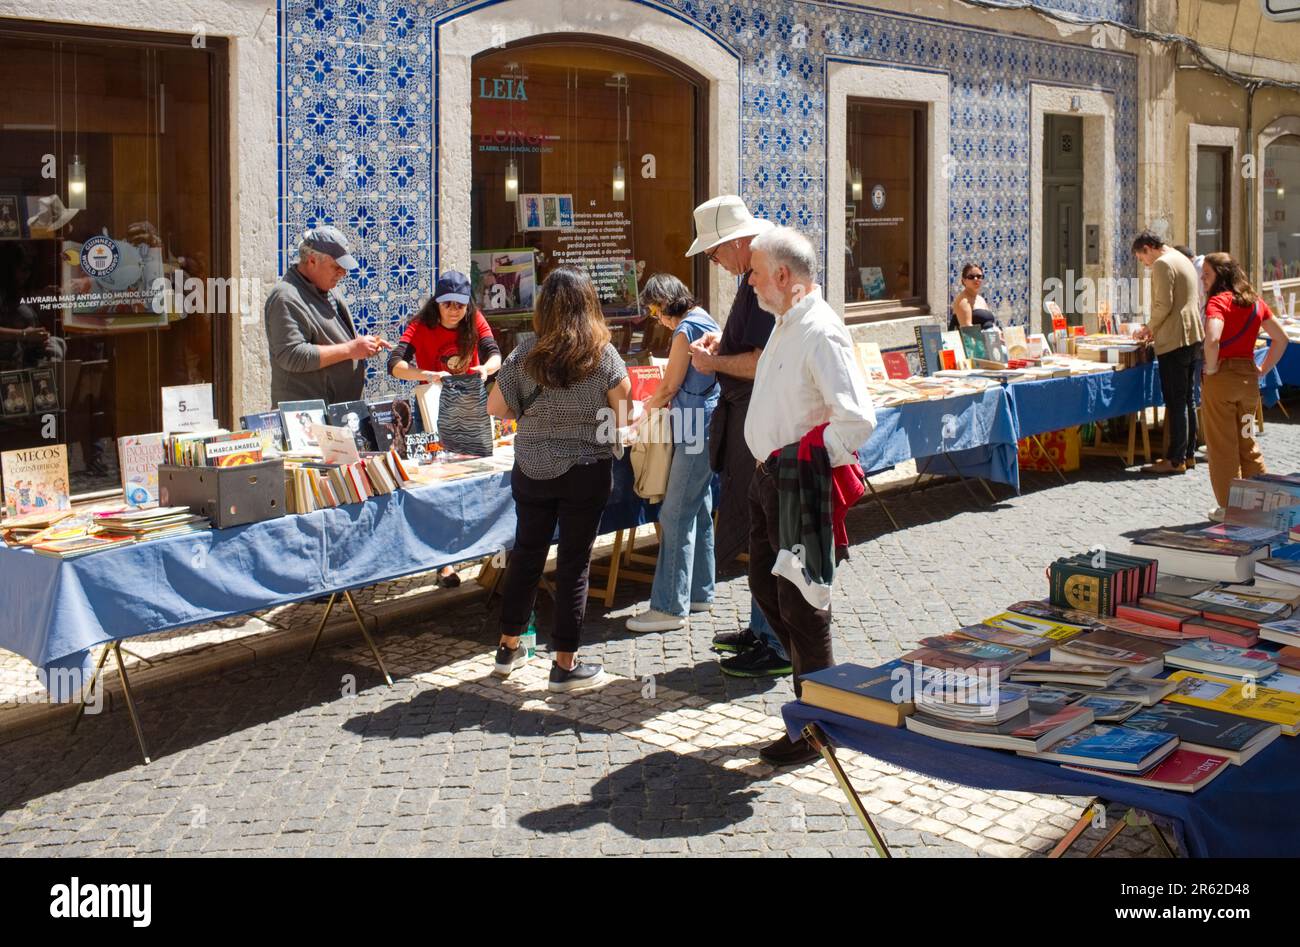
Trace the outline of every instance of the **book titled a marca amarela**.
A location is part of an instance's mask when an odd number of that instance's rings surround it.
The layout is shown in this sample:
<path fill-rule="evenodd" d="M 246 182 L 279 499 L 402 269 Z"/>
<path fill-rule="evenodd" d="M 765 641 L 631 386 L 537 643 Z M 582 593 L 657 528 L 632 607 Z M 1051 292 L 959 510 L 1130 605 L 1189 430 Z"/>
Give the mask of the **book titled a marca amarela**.
<path fill-rule="evenodd" d="M 61 444 L 35 447 L 4 452 L 0 456 L 0 480 L 3 484 L 4 512 L 7 517 L 17 517 L 70 509 L 69 479 L 66 446 Z"/>

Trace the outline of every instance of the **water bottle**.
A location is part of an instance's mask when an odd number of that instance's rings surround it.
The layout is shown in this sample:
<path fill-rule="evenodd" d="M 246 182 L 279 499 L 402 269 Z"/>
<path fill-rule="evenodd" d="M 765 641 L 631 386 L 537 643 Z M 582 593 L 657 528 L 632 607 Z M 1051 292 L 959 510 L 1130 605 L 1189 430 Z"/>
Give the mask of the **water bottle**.
<path fill-rule="evenodd" d="M 537 632 L 536 614 L 534 610 L 530 615 L 526 631 L 520 638 L 520 642 L 521 646 L 526 648 L 526 653 L 529 658 L 534 657 L 536 650 Z"/>

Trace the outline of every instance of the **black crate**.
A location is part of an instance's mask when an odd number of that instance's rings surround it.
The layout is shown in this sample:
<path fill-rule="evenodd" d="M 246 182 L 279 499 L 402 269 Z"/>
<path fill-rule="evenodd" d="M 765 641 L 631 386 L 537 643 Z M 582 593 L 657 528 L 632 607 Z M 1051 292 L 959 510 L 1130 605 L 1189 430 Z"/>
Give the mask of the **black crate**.
<path fill-rule="evenodd" d="M 214 527 L 223 528 L 268 520 L 283 516 L 285 511 L 285 474 L 282 460 L 276 459 L 256 463 L 224 467 L 159 465 L 159 506 L 188 506 L 194 513 L 208 517 Z"/>

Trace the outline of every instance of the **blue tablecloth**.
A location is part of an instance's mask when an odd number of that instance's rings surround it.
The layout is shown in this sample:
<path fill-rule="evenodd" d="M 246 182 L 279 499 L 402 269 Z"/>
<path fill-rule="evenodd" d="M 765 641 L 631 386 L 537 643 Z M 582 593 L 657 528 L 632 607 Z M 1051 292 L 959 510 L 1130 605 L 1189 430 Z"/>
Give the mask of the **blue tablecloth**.
<path fill-rule="evenodd" d="M 994 386 L 979 394 L 936 401 L 915 402 L 876 410 L 877 426 L 867 444 L 858 451 L 859 463 L 869 473 L 880 471 L 914 458 L 921 469 L 931 457 L 927 473 L 947 475 L 953 471 L 947 460 L 938 456 L 945 451 L 965 476 L 977 476 L 1008 484 L 1019 490 L 1016 428 L 1010 399 L 1004 386 Z"/>
<path fill-rule="evenodd" d="M 1058 430 L 1076 425 L 1134 413 L 1150 406 L 1163 404 L 1157 367 L 1153 362 L 1119 371 L 1011 384 L 1007 388 L 1011 400 L 1018 438 Z"/>
<path fill-rule="evenodd" d="M 1276 367 L 1280 384 L 1300 386 L 1300 344 L 1289 344 Z"/>
<path fill-rule="evenodd" d="M 1231 766 L 1198 793 L 1185 793 L 1152 789 L 1067 770 L 1053 763 L 1020 757 L 1013 753 L 941 742 L 906 730 L 878 725 L 791 701 L 782 710 L 788 732 L 794 739 L 808 722 L 817 722 L 834 744 L 867 754 L 877 759 L 938 779 L 982 789 L 1058 795 L 1094 796 L 1172 818 L 1180 847 L 1193 857 L 1300 857 L 1300 819 L 1295 810 L 1295 800 L 1300 797 L 1300 737 L 1282 736 L 1244 766 Z"/>
<path fill-rule="evenodd" d="M 1300 384 L 1300 362 L 1293 357 L 1287 371 L 1292 373 L 1293 381 L 1285 382 L 1282 375 L 1282 367 L 1292 355 L 1292 349 L 1300 347 L 1288 345 L 1278 366 L 1260 378 L 1261 399 L 1264 407 L 1273 407 L 1279 403 L 1282 384 Z M 1256 349 L 1255 356 L 1257 365 L 1262 365 L 1268 349 Z"/>

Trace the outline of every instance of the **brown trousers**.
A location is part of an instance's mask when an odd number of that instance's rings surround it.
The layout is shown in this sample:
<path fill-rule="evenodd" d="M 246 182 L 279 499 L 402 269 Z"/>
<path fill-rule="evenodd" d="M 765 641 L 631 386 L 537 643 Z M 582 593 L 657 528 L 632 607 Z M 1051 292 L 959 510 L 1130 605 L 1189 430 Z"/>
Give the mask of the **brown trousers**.
<path fill-rule="evenodd" d="M 1217 373 L 1204 377 L 1202 388 L 1202 419 L 1208 457 L 1211 486 L 1218 505 L 1227 508 L 1231 484 L 1236 477 L 1249 478 L 1266 471 L 1256 435 L 1255 420 L 1260 401 L 1259 378 L 1254 360 L 1247 358 L 1230 358 L 1220 362 Z"/>

